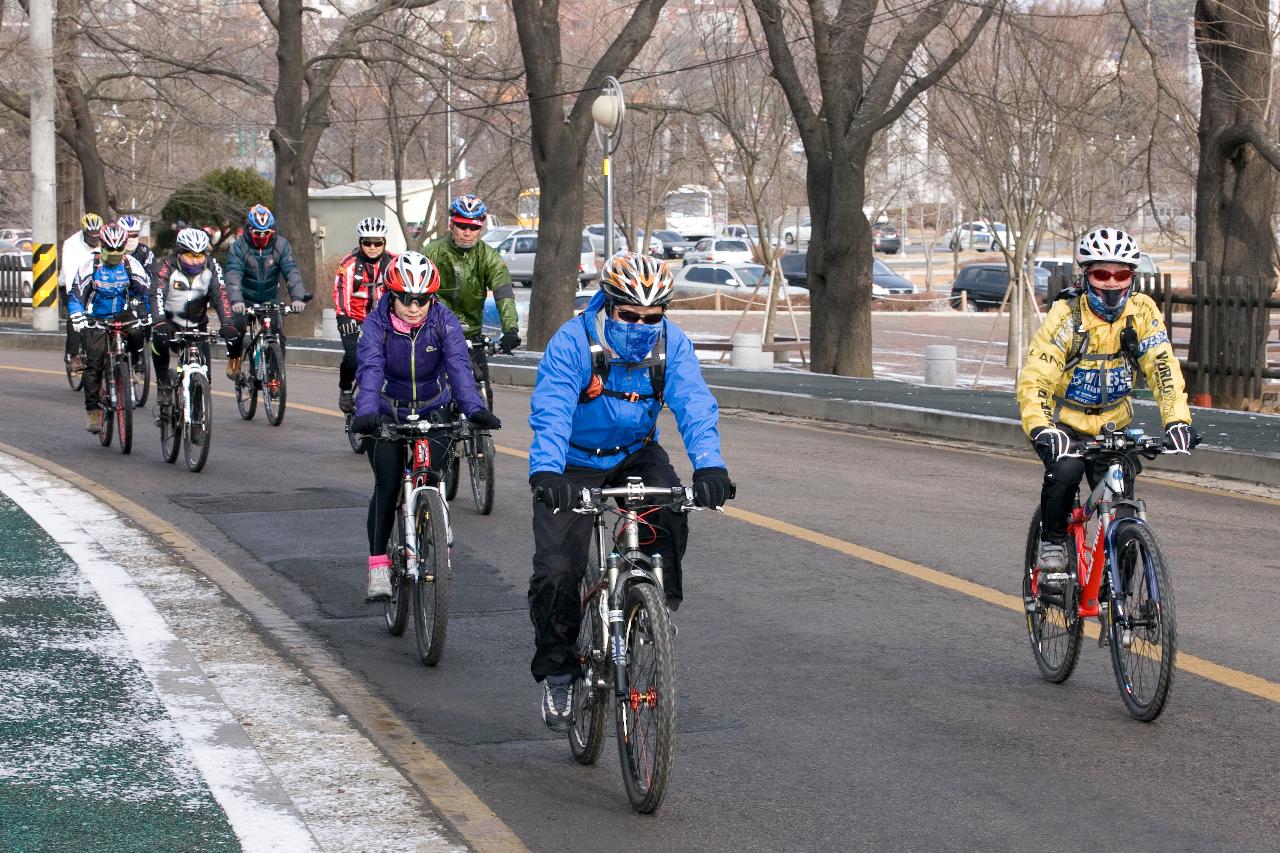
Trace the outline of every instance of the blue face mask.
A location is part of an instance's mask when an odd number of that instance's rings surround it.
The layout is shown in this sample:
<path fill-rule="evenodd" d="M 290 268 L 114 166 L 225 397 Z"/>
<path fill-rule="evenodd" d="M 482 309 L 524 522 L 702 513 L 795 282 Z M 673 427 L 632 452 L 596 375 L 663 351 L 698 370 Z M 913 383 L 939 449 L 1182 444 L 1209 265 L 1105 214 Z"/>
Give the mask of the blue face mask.
<path fill-rule="evenodd" d="M 605 335 L 608 345 L 624 361 L 632 363 L 642 361 L 654 347 L 657 341 L 662 327 L 661 323 L 652 325 L 627 323 L 606 317 L 605 326 Z"/>

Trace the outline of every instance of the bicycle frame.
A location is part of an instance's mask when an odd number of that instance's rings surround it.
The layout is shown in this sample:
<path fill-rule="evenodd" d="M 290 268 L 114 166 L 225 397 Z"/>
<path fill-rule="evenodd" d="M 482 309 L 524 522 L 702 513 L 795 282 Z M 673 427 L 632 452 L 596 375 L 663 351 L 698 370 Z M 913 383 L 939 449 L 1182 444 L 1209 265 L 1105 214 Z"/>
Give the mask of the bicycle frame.
<path fill-rule="evenodd" d="M 127 336 L 134 329 L 145 325 L 141 319 L 126 321 L 111 319 L 88 324 L 86 324 L 85 329 L 100 329 L 107 332 L 106 360 L 100 377 L 107 387 L 107 399 L 109 403 L 109 411 L 114 411 L 120 404 L 116 384 L 112 379 L 115 373 L 116 364 L 120 358 L 130 359 L 127 349 Z M 134 405 L 131 398 L 128 405 Z"/>
<path fill-rule="evenodd" d="M 270 343 L 280 341 L 279 325 L 284 315 L 291 313 L 290 307 L 276 303 L 265 303 L 246 307 L 247 322 L 252 322 L 254 327 L 250 335 L 249 341 L 245 348 L 245 353 L 251 357 L 255 374 L 260 381 L 264 378 L 265 360 L 261 356 L 262 349 Z"/>
<path fill-rule="evenodd" d="M 186 425 L 191 425 L 191 389 L 190 376 L 200 374 L 209 379 L 209 369 L 199 345 L 199 339 L 211 340 L 215 335 L 208 333 L 181 331 L 175 337 L 183 342 L 182 353 L 180 357 L 179 380 L 182 390 L 183 420 Z"/>
<path fill-rule="evenodd" d="M 401 487 L 402 498 L 399 509 L 406 550 L 406 572 L 415 583 L 420 579 L 417 531 L 413 521 L 418 501 L 425 491 L 437 491 L 445 508 L 445 525 L 448 541 L 452 543 L 452 534 L 448 514 L 448 505 L 444 493 L 439 486 L 430 484 L 430 444 L 425 434 L 417 435 L 397 435 L 405 442 L 405 459 Z M 411 416 L 409 423 L 420 433 L 453 428 L 452 423 L 421 425 L 415 416 Z M 451 547 L 448 557 L 451 563 Z"/>

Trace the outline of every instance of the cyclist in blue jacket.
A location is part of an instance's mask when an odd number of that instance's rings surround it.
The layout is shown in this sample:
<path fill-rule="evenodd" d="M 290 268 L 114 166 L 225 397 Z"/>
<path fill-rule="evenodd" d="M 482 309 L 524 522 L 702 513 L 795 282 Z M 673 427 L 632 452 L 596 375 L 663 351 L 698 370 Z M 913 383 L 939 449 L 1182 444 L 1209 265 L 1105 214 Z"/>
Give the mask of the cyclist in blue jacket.
<path fill-rule="evenodd" d="M 297 265 L 291 245 L 287 239 L 277 234 L 274 213 L 259 203 L 248 211 L 245 232 L 234 240 L 228 254 L 224 280 L 239 336 L 234 343 L 234 351 L 240 352 L 246 327 L 244 315 L 245 303 L 258 304 L 275 301 L 278 296 L 280 277 L 284 277 L 291 300 L 292 311 L 299 312 L 304 309 L 307 296 L 300 269 Z M 228 357 L 226 376 L 236 381 L 240 366 L 240 356 Z M 285 341 L 282 329 L 281 342 Z"/>
<path fill-rule="evenodd" d="M 582 488 L 618 485 L 637 475 L 649 486 L 678 486 L 679 478 L 659 440 L 657 418 L 664 404 L 670 405 L 692 464 L 695 500 L 700 506 L 719 508 L 732 496 L 733 487 L 720 451 L 717 403 L 705 383 L 691 341 L 664 313 L 673 293 L 672 276 L 665 262 L 639 253 L 623 253 L 609 259 L 601 273 L 601 288 L 581 315 L 562 326 L 548 344 L 540 364 L 531 403 L 530 485 L 534 493 L 533 528 L 535 550 L 528 599 L 537 642 L 530 669 L 536 681 L 544 681 L 542 720 L 556 732 L 571 728 L 574 681 L 582 676 L 574 647 L 579 628 L 578 584 L 585 570 L 592 531 L 592 518 L 572 512 Z M 663 509 L 650 517 L 657 551 L 664 557 L 664 584 L 668 607 L 674 611 L 682 600 L 681 560 L 687 544 L 688 528 L 684 514 Z"/>

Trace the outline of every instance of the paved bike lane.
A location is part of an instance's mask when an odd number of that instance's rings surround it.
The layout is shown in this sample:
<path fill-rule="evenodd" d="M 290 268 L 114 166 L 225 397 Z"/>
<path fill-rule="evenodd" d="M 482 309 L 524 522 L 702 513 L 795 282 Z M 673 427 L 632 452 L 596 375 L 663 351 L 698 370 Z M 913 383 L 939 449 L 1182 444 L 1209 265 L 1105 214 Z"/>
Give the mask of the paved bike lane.
<path fill-rule="evenodd" d="M 307 678 L 261 641 L 245 618 L 210 582 L 174 560 L 110 508 L 69 484 L 6 454 L 0 454 L 0 851 L 184 851 L 461 850 L 402 777 Z"/>

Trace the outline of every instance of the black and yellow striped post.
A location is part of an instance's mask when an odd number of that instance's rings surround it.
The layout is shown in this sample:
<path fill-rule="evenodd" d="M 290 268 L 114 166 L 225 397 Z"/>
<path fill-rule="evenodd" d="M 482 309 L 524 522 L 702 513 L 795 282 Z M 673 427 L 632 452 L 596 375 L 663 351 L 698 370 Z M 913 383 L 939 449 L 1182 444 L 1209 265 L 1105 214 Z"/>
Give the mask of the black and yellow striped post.
<path fill-rule="evenodd" d="M 47 243 L 35 243 L 32 250 L 32 291 L 33 327 L 37 329 L 56 328 L 58 307 L 57 298 L 58 283 L 57 272 L 57 253 L 55 244 Z"/>

